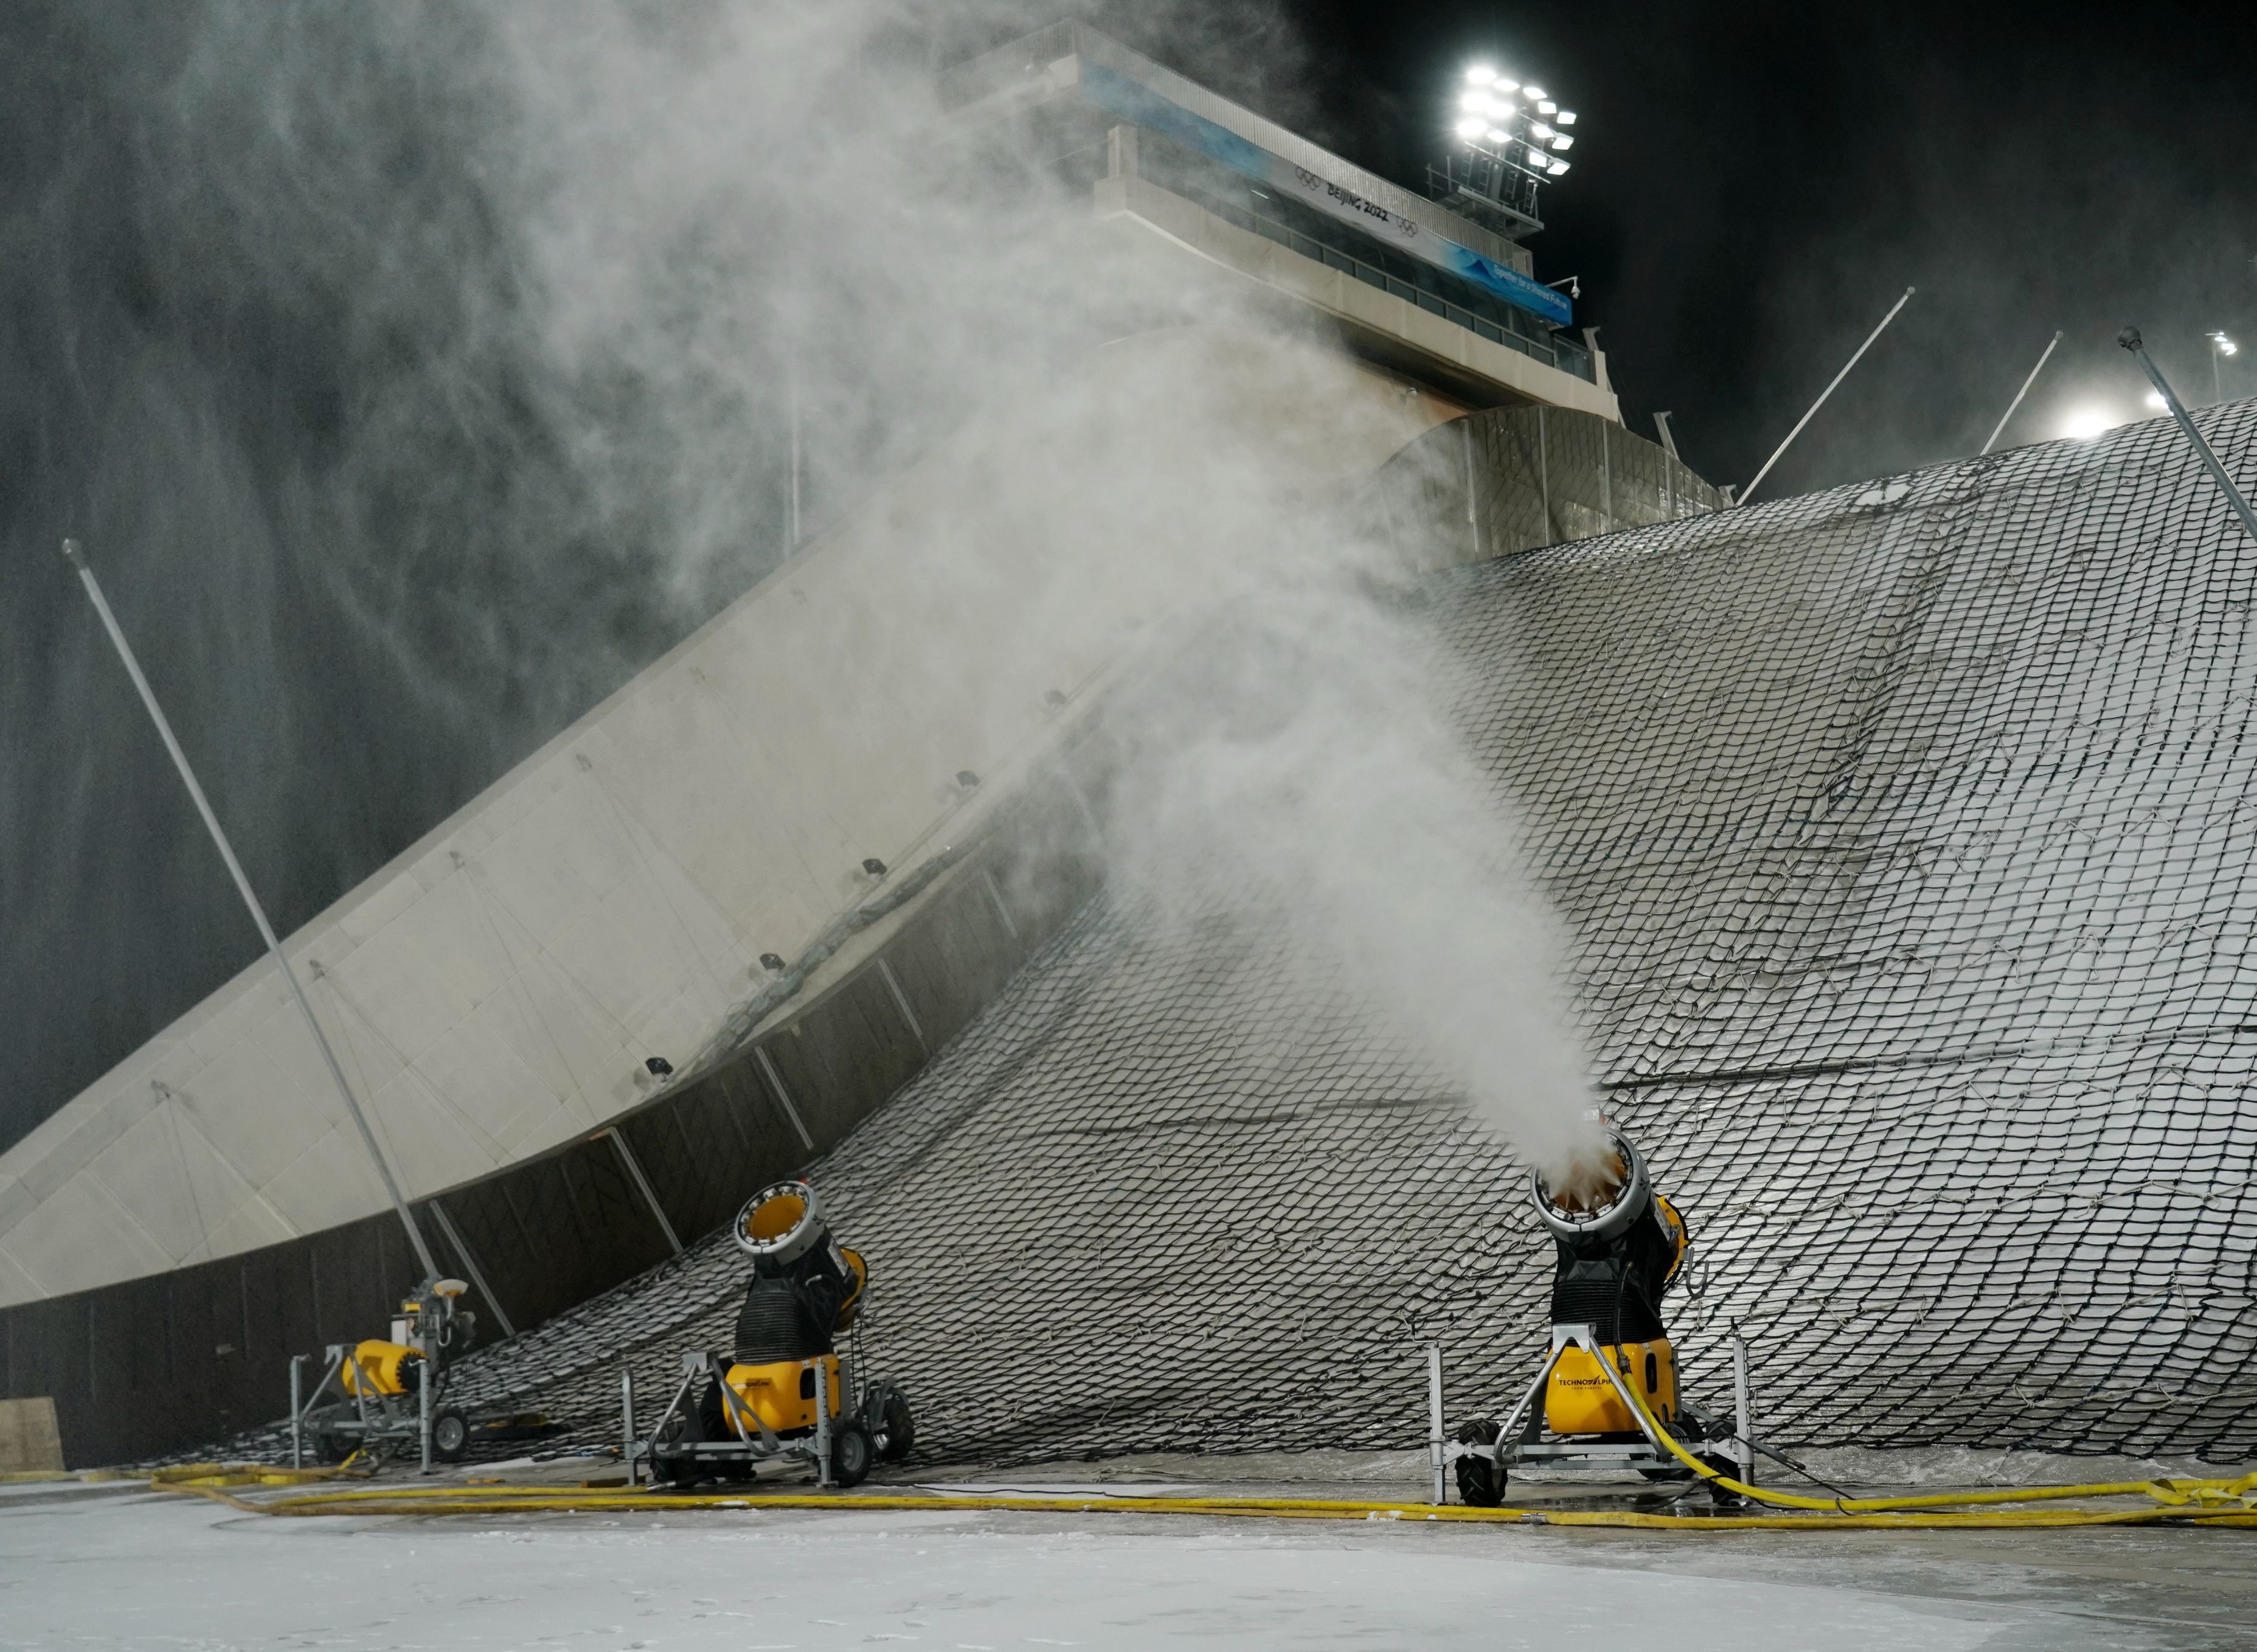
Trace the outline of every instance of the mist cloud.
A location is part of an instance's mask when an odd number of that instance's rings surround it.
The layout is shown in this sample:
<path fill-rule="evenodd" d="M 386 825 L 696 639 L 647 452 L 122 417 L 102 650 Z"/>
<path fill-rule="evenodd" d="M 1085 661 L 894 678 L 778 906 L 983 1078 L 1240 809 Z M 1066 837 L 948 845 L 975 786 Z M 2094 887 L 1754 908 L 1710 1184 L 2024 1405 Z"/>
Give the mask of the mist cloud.
<path fill-rule="evenodd" d="M 248 960 L 247 928 L 51 557 L 62 530 L 84 539 L 279 923 L 300 922 L 789 555 L 795 408 L 803 521 L 818 533 L 980 416 L 1008 436 L 970 454 L 1001 515 L 1053 535 L 1054 563 L 1015 599 L 1036 622 L 1130 584 L 1228 644 L 1136 699 L 1142 783 L 1117 822 L 1121 876 L 1159 900 L 1227 889 L 1248 921 L 1280 922 L 1359 975 L 1371 1007 L 1526 1152 L 1558 1152 L 1577 1136 L 1588 1081 L 1563 999 L 1561 942 L 1519 873 L 1511 827 L 1443 723 L 1427 644 L 1347 512 L 1346 489 L 1313 494 L 1212 359 L 1275 318 L 1093 248 L 1086 195 L 1009 146 L 972 144 L 940 117 L 935 67 L 1052 19 L 1033 5 L 580 4 L 185 9 L 152 31 L 125 8 L 17 19 L 17 61 L 74 62 L 76 80 L 29 89 L 41 197 L 14 220 L 17 395 L 6 416 L 45 484 L 10 512 L 13 649 L 5 976 L 34 1026 L 10 1139 Z M 997 572 L 975 534 L 937 521 L 911 577 L 931 593 L 929 634 L 878 639 L 888 678 L 950 670 Z M 1193 9 L 1145 12 L 1146 44 L 1191 70 L 1218 46 Z"/>

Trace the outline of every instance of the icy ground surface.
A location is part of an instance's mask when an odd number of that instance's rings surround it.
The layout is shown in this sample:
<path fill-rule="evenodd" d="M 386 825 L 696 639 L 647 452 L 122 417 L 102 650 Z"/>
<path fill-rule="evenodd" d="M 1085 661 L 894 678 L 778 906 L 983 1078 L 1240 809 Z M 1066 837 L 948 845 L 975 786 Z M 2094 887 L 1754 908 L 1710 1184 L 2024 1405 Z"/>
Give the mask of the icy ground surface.
<path fill-rule="evenodd" d="M 12 1648 L 569 1648 L 572 1652 L 753 1651 L 897 1645 L 940 1648 L 1143 1648 L 1191 1642 L 1234 1648 L 1533 1648 L 1633 1643 L 1681 1648 L 1985 1648 L 2247 1647 L 2252 1544 L 2246 1533 L 2208 1532 L 1675 1535 L 1374 1523 L 1298 1523 L 1071 1514 L 746 1511 L 433 1520 L 275 1519 L 132 1488 L 0 1496 L 0 1646 Z"/>

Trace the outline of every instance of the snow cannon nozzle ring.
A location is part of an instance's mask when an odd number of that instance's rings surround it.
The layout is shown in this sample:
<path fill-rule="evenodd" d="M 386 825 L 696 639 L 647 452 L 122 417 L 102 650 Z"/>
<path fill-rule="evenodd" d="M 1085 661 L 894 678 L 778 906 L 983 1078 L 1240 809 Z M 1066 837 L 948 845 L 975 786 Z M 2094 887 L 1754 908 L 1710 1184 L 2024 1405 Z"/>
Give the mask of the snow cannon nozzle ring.
<path fill-rule="evenodd" d="M 827 1239 L 830 1234 L 814 1188 L 805 1181 L 791 1180 L 773 1184 L 753 1195 L 740 1210 L 731 1231 L 739 1248 L 752 1257 L 782 1266 L 789 1265 Z"/>
<path fill-rule="evenodd" d="M 1652 1201 L 1651 1184 L 1638 1149 L 1619 1131 L 1609 1129 L 1609 1147 L 1595 1158 L 1578 1162 L 1555 1188 L 1547 1183 L 1542 1169 L 1531 1168 L 1529 1182 L 1530 1200 L 1545 1227 L 1560 1238 L 1582 1241 L 1610 1239 L 1626 1230 L 1642 1215 Z"/>

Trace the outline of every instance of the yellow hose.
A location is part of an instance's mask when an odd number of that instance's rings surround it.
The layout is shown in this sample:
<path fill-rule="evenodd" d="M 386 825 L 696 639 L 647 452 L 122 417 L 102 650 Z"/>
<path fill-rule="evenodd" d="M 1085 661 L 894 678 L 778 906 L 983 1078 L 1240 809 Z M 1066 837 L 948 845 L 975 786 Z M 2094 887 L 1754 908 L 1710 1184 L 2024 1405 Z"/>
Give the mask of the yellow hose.
<path fill-rule="evenodd" d="M 1813 1499 L 1758 1488 L 1720 1473 L 1688 1453 L 1669 1430 L 1656 1420 L 1634 1382 L 1617 1381 L 1617 1390 L 1628 1396 L 1653 1437 L 1661 1441 L 1681 1463 L 1709 1482 L 1769 1507 L 1858 1515 L 1888 1512 L 2144 1494 L 2169 1507 L 2237 1503 L 2243 1511 L 2257 1509 L 2257 1471 L 2235 1479 L 2156 1480 L 1935 1494 L 1919 1497 L 1873 1499 Z M 2001 1514 L 2002 1521 L 2018 1518 Z"/>
<path fill-rule="evenodd" d="M 315 1493 L 251 1501 L 208 1483 L 175 1480 L 163 1489 L 206 1497 L 245 1513 L 272 1516 L 495 1514 L 533 1513 L 659 1513 L 681 1509 L 886 1511 L 990 1511 L 1080 1514 L 1110 1513 L 1324 1520 L 1400 1521 L 1687 1530 L 1969 1529 L 2148 1525 L 2257 1526 L 2257 1512 L 2169 1506 L 2124 1511 L 2057 1510 L 1960 1513 L 1674 1515 L 1608 1511 L 1560 1511 L 1374 1501 L 1219 1497 L 1121 1498 L 1062 1497 L 670 1493 L 528 1486 L 375 1489 Z"/>

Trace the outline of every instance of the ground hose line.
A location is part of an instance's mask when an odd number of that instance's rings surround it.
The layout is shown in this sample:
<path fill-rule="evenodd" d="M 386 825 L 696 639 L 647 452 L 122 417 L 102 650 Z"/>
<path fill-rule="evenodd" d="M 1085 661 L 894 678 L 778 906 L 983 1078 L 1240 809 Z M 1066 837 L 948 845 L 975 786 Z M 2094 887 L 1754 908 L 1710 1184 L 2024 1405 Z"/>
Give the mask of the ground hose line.
<path fill-rule="evenodd" d="M 1680 1447 L 1628 1384 L 1632 1402 L 1682 1463 L 1702 1479 L 1770 1507 L 1865 1520 L 1886 1514 L 2098 1498 L 2145 1496 L 2159 1509 L 2124 1513 L 2019 1511 L 1999 1516 L 2031 1524 L 2122 1523 L 2162 1514 L 2209 1514 L 2234 1524 L 2243 1514 L 2257 1518 L 2257 1472 L 2236 1479 L 2154 1480 L 1941 1493 L 1896 1499 L 1810 1499 L 1751 1485 L 1710 1469 Z M 613 1492 L 603 1488 L 457 1485 L 422 1487 L 369 1486 L 316 1492 L 255 1506 L 260 1513 L 350 1513 L 440 1512 L 493 1513 L 509 1509 L 680 1507 L 837 1507 L 836 1498 L 690 1494 L 650 1491 Z M 1327 1517 L 1429 1517 L 1430 1505 L 1382 1502 L 1231 1498 L 1123 1499 L 1091 1500 L 1089 1507 L 1150 1507 L 1164 1512 L 1286 1513 L 1324 1510 Z M 207 1491 L 227 1486 L 291 1486 L 363 1477 L 339 1468 L 294 1470 L 252 1464 L 197 1464 L 157 1470 L 151 1478 L 155 1489 Z M 1021 1502 L 1001 1498 L 920 1499 L 856 1500 L 862 1507 L 1016 1507 Z M 1519 1509 L 1464 1514 L 1450 1508 L 1440 1517 L 1453 1519 L 1540 1519 L 1575 1524 L 1567 1514 Z M 1639 1521 L 1684 1520 L 1708 1526 L 1718 1516 L 1638 1516 Z M 1022 1500 L 1029 1508 L 1058 1508 L 1060 1499 L 1036 1497 Z"/>
<path fill-rule="evenodd" d="M 253 1501 L 212 1485 L 176 1480 L 160 1489 L 208 1499 L 242 1512 L 275 1517 L 597 1513 L 662 1513 L 671 1510 L 980 1511 L 1065 1514 L 1115 1513 L 1289 1519 L 1539 1525 L 1672 1530 L 1984 1529 L 2146 1525 L 2257 1526 L 2257 1512 L 2220 1512 L 2207 1507 L 2160 1507 L 2125 1511 L 2028 1510 L 1956 1513 L 1670 1515 L 1629 1512 L 1532 1509 L 1344 1500 L 1238 1498 L 1078 1498 L 775 1494 L 751 1496 L 594 1490 L 561 1492 L 554 1488 L 438 1488 L 297 1495 Z"/>
<path fill-rule="evenodd" d="M 2227 1506 L 2239 1505 L 2239 1511 L 2257 1511 L 2257 1471 L 2235 1479 L 2156 1480 L 1936 1494 L 1917 1497 L 1871 1499 L 1811 1499 L 1751 1485 L 1710 1468 L 1684 1449 L 1673 1432 L 1657 1420 L 1633 1383 L 1616 1370 L 1616 1387 L 1631 1400 L 1652 1437 L 1661 1442 L 1687 1467 L 1710 1484 L 1769 1507 L 1860 1516 L 1894 1512 L 2099 1497 L 2145 1495 L 2170 1509 L 2193 1505 L 2233 1513 Z"/>

